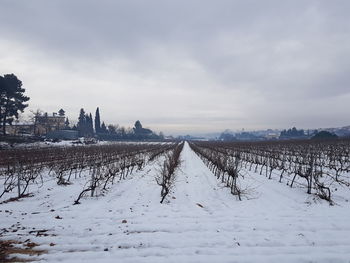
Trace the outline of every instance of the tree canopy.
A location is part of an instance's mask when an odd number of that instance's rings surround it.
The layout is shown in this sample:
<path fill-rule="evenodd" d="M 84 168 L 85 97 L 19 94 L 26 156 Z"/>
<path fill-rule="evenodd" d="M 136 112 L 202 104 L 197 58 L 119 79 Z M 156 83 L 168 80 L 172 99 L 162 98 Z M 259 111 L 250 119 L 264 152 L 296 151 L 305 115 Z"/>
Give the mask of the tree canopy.
<path fill-rule="evenodd" d="M 327 131 L 321 131 L 317 133 L 311 138 L 314 139 L 335 139 L 339 137 L 335 134 Z"/>
<path fill-rule="evenodd" d="M 281 138 L 290 138 L 301 137 L 305 136 L 305 133 L 303 129 L 299 130 L 295 127 L 292 128 L 287 130 L 283 130 L 280 135 Z"/>
<path fill-rule="evenodd" d="M 95 115 L 95 131 L 96 133 L 100 133 L 101 131 L 101 123 L 100 118 L 99 107 L 97 107 Z"/>
<path fill-rule="evenodd" d="M 13 74 L 5 74 L 4 76 L 0 76 L 0 124 L 2 127 L 2 132 L 5 136 L 6 132 L 6 124 L 12 125 L 14 118 L 18 119 L 19 115 L 19 112 L 23 112 L 28 105 L 29 104 L 25 104 L 30 98 L 24 95 L 25 90 L 22 86 L 22 82 Z"/>
<path fill-rule="evenodd" d="M 65 111 L 62 109 L 61 108 L 58 112 L 59 116 L 65 116 Z"/>

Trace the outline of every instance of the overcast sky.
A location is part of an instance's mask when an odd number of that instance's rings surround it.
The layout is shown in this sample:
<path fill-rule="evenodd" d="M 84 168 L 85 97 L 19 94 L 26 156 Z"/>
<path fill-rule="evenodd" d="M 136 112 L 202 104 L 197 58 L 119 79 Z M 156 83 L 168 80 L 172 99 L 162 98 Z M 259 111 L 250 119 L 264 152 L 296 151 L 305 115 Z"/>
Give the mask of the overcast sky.
<path fill-rule="evenodd" d="M 77 119 L 81 107 L 94 114 L 96 107 L 100 107 L 101 117 L 105 122 L 130 126 L 138 119 L 147 127 L 170 134 L 210 132 L 228 129 L 236 130 L 244 128 L 248 130 L 291 127 L 310 128 L 344 126 L 350 123 L 350 1 L 326 0 L 322 1 L 302 0 L 283 1 L 245 0 L 239 1 L 143 0 L 108 1 L 66 0 L 34 1 L 0 0 L 0 74 L 13 73 L 21 79 L 27 95 L 31 97 L 30 108 L 51 112 L 64 108 L 72 121 Z"/>

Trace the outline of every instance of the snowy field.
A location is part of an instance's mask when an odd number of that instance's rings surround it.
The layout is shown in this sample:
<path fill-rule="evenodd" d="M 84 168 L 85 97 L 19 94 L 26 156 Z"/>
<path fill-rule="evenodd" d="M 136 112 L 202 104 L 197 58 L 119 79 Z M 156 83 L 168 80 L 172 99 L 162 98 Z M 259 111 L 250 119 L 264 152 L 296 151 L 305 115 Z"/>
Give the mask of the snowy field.
<path fill-rule="evenodd" d="M 222 185 L 186 143 L 181 156 L 182 163 L 176 174 L 176 181 L 171 193 L 167 198 L 167 202 L 160 204 L 160 186 L 156 185 L 155 177 L 160 169 L 160 162 L 155 161 L 126 179 L 115 184 L 105 196 L 83 199 L 81 205 L 72 205 L 85 183 L 84 178 L 75 180 L 71 186 L 57 186 L 55 180 L 46 182 L 42 187 L 32 192 L 34 196 L 15 201 L 0 204 L 0 239 L 38 244 L 32 249 L 42 251 L 39 255 L 11 254 L 18 258 L 49 262 L 147 262 L 152 263 L 163 262 L 282 262 L 350 262 L 350 189 L 340 189 L 335 197 L 335 205 L 331 206 L 327 202 L 306 194 L 305 189 L 291 188 L 286 185 L 251 172 L 245 174 L 244 183 L 249 189 L 242 201 L 237 201 L 227 188 Z"/>

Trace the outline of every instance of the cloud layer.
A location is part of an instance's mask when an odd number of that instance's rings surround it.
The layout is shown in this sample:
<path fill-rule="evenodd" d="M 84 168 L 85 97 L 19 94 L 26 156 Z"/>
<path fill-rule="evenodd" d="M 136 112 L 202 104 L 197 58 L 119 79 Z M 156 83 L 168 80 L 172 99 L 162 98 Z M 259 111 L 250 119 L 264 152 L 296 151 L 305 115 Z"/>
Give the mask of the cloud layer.
<path fill-rule="evenodd" d="M 349 125 L 350 73 L 350 32 L 349 1 L 168 1 L 81 1 L 30 1 L 2 0 L 0 6 L 0 74 L 14 72 L 23 82 L 31 99 L 30 104 L 31 109 L 39 108 L 49 112 L 64 108 L 72 119 L 76 118 L 81 107 L 93 112 L 98 105 L 105 122 L 130 126 L 139 118 L 145 125 L 166 133 L 205 132 L 227 129 L 240 129 L 283 128 L 293 126 L 308 128 Z"/>

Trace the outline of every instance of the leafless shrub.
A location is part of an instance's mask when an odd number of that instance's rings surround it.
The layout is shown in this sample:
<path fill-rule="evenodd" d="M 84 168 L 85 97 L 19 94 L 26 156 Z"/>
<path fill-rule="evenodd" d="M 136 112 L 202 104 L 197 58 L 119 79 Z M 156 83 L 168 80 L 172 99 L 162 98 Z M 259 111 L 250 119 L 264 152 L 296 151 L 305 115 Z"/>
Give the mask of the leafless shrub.
<path fill-rule="evenodd" d="M 156 177 L 156 180 L 157 184 L 161 186 L 161 199 L 160 203 L 163 203 L 164 200 L 169 193 L 175 179 L 175 172 L 181 161 L 180 160 L 180 155 L 183 148 L 184 143 L 182 141 L 182 143 L 178 145 L 177 144 L 175 148 L 165 155 L 165 159 L 163 164 L 162 167 L 160 175 Z"/>

